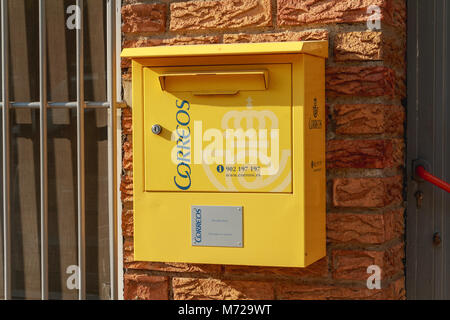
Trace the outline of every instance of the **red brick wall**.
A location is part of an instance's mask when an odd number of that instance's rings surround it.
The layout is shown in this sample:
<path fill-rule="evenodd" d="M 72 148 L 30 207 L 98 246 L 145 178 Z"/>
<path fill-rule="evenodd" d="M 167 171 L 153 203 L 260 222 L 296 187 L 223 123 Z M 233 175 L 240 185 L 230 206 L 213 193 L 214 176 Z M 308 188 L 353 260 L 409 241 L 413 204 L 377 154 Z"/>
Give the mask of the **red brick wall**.
<path fill-rule="evenodd" d="M 327 128 L 327 239 L 327 257 L 306 269 L 238 266 L 140 262 L 133 260 L 131 108 L 123 109 L 123 173 L 122 183 L 125 291 L 125 299 L 404 299 L 404 211 L 403 207 L 404 131 L 405 114 L 402 100 L 405 96 L 405 26 L 406 16 L 406 0 L 253 0 L 173 1 L 169 0 L 149 1 L 124 0 L 122 11 L 123 47 L 248 42 L 261 42 L 328 39 L 330 43 L 330 57 L 327 62 L 326 85 L 328 119 Z M 371 264 L 382 267 L 382 290 L 367 290 L 366 281 L 369 276 L 366 271 Z M 369 31 L 367 25 L 367 8 L 370 4 L 381 7 L 381 30 Z M 130 63 L 125 59 L 122 64 L 125 93 L 126 98 L 130 95 Z"/>

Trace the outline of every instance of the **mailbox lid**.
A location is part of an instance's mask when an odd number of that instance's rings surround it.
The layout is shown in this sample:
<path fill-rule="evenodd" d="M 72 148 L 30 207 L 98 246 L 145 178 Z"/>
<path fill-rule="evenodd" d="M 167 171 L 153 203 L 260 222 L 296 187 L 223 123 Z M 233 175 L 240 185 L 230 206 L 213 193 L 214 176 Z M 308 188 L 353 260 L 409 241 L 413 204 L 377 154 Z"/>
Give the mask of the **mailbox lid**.
<path fill-rule="evenodd" d="M 144 153 L 145 191 L 152 192 L 190 192 L 244 192 L 267 193 L 292 193 L 292 66 L 288 63 L 275 64 L 172 67 L 144 67 Z M 158 135 L 154 134 L 150 128 L 154 125 L 159 125 L 164 130 Z M 238 140 L 243 136 L 245 140 Z"/>
<path fill-rule="evenodd" d="M 306 54 L 326 58 L 328 57 L 328 41 L 324 40 L 318 41 L 300 41 L 278 42 L 263 43 L 229 44 L 188 45 L 172 46 L 161 46 L 141 48 L 127 48 L 122 51 L 121 57 L 134 59 L 138 58 L 165 57 L 181 57 L 204 56 L 250 55 L 269 54 Z"/>

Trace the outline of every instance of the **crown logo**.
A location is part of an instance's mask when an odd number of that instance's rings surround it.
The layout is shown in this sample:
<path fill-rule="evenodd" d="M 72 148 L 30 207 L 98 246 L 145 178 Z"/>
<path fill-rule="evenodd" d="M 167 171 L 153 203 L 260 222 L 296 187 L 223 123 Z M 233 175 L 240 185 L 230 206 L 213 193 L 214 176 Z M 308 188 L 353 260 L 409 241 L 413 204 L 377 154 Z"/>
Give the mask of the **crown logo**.
<path fill-rule="evenodd" d="M 319 110 L 317 104 L 317 98 L 314 98 L 314 102 L 313 111 L 314 118 L 317 118 L 318 116 L 318 112 Z"/>

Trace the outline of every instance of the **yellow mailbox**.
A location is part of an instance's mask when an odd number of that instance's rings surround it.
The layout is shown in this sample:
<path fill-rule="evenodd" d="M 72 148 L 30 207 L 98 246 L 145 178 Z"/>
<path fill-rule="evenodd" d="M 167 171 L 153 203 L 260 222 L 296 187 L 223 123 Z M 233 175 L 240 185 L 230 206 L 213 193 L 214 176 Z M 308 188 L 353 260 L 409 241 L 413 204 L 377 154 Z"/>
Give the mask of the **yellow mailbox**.
<path fill-rule="evenodd" d="M 293 267 L 306 267 L 326 255 L 325 217 L 325 60 L 328 54 L 328 43 L 324 41 L 159 47 L 124 49 L 122 57 L 132 58 L 132 73 L 134 217 L 134 258 L 139 261 L 180 262 L 193 263 Z"/>

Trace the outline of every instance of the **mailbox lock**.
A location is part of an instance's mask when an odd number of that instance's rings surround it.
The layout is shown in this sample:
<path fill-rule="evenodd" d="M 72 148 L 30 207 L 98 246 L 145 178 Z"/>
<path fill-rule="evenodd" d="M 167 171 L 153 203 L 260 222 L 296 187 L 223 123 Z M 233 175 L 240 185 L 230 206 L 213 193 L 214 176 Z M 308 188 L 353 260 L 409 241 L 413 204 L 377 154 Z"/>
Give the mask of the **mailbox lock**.
<path fill-rule="evenodd" d="M 158 124 L 156 124 L 152 126 L 152 133 L 156 135 L 159 135 L 162 131 L 162 127 Z"/>

